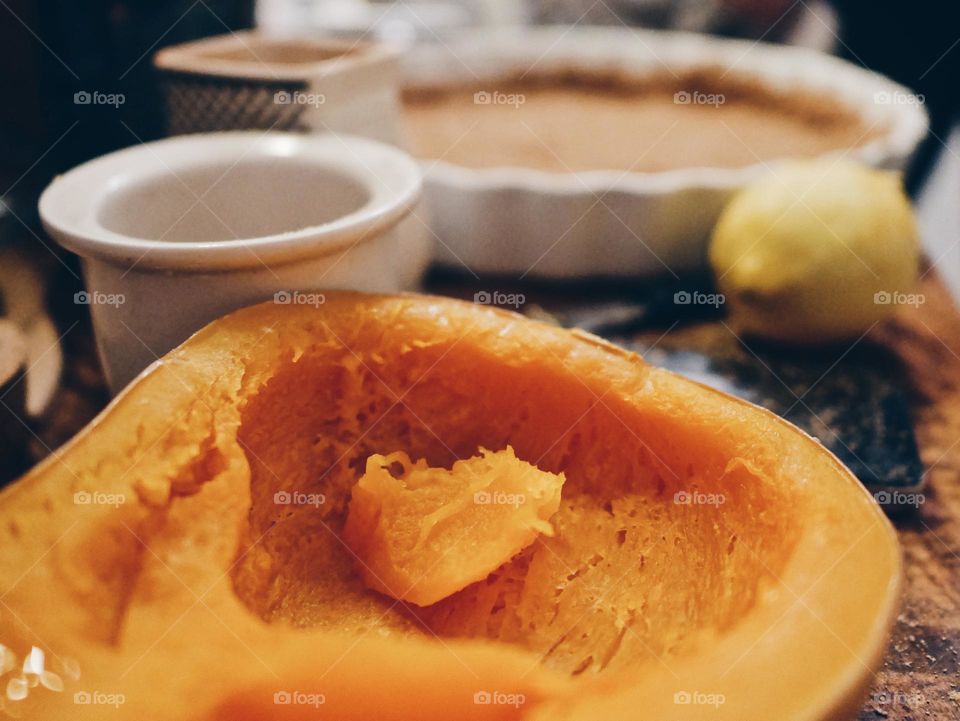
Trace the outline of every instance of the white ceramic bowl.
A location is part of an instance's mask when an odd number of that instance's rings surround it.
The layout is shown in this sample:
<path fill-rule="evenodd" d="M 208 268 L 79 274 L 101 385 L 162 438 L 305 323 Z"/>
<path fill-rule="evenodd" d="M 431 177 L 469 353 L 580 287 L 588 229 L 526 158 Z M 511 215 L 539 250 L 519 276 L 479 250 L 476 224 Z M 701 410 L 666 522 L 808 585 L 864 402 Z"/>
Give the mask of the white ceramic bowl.
<path fill-rule="evenodd" d="M 421 174 L 416 162 L 397 148 L 369 140 L 332 134 L 306 135 L 250 131 L 176 137 L 122 150 L 88 162 L 55 179 L 40 198 L 40 214 L 45 228 L 60 244 L 81 256 L 87 290 L 74 300 L 90 305 L 100 355 L 112 390 L 119 390 L 145 367 L 214 318 L 239 307 L 273 297 L 277 302 L 320 303 L 322 289 L 337 288 L 390 292 L 409 287 L 425 261 L 414 256 L 423 243 L 421 221 L 409 216 L 421 193 Z"/>
<path fill-rule="evenodd" d="M 500 273 L 550 277 L 599 275 L 622 276 L 676 273 L 705 266 L 707 238 L 723 206 L 736 189 L 769 171 L 769 163 L 739 168 L 688 168 L 648 173 L 603 170 L 563 174 L 522 167 L 472 168 L 425 160 L 425 197 L 437 240 L 436 259 L 443 264 L 480 273 Z M 732 68 L 738 76 L 754 77 L 773 90 L 799 88 L 843 101 L 871 124 L 886 130 L 846 156 L 879 168 L 902 169 L 927 130 L 927 112 L 906 89 L 887 78 L 838 59 L 807 49 L 711 38 L 694 34 L 580 26 L 531 28 L 469 34 L 453 44 L 420 47 L 405 59 L 404 84 L 409 87 L 489 83 L 492 90 L 499 79 L 560 70 L 612 71 L 629 75 L 707 66 Z"/>

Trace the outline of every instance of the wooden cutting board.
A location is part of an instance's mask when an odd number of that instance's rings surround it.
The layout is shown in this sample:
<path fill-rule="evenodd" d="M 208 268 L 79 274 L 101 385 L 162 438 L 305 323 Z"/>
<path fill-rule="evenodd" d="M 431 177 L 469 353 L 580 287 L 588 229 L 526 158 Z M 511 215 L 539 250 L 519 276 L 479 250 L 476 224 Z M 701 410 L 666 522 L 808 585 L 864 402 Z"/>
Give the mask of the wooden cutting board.
<path fill-rule="evenodd" d="M 919 307 L 903 309 L 894 321 L 878 328 L 877 338 L 901 358 L 906 372 L 903 382 L 909 386 L 921 456 L 926 472 L 925 501 L 915 513 L 895 519 L 904 553 L 906 580 L 901 613 L 887 657 L 875 683 L 872 697 L 860 714 L 861 721 L 884 719 L 907 721 L 960 719 L 960 314 L 942 283 L 931 272 L 924 278 L 920 290 L 926 302 Z"/>

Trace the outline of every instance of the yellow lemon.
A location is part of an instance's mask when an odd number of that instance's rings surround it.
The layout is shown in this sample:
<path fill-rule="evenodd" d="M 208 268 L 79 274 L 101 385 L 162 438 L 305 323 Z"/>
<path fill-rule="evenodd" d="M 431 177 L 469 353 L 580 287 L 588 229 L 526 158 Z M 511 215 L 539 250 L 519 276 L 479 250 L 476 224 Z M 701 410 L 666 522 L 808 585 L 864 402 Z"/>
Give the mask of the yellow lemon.
<path fill-rule="evenodd" d="M 822 343 L 857 337 L 904 302 L 918 302 L 909 293 L 917 277 L 919 260 L 918 230 L 910 203 L 902 189 L 899 174 L 871 169 L 849 161 L 823 160 L 794 162 L 774 168 L 768 176 L 736 193 L 721 215 L 710 242 L 709 257 L 720 291 L 724 294 L 732 324 L 743 332 L 785 342 Z"/>

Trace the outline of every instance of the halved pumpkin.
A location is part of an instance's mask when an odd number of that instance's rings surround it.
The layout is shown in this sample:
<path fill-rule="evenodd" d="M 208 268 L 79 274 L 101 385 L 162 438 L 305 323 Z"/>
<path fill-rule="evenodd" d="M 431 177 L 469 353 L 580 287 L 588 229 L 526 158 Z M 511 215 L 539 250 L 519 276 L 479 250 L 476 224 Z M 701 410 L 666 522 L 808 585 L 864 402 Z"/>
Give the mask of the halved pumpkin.
<path fill-rule="evenodd" d="M 105 719 L 104 704 L 121 700 L 110 719 L 451 719 L 456 718 L 785 720 L 844 718 L 852 712 L 882 654 L 895 611 L 902 568 L 893 529 L 855 478 L 819 444 L 772 414 L 662 370 L 595 337 L 540 324 L 498 310 L 440 298 L 330 293 L 321 308 L 263 304 L 217 320 L 152 367 L 76 439 L 0 495 L 0 642 L 23 658 L 36 645 L 54 672 L 78 662 L 82 675 L 59 692 L 37 683 L 17 706 L 30 719 Z M 551 537 L 543 536 L 484 579 L 432 605 L 417 608 L 367 589 L 341 536 L 350 494 L 371 454 L 394 448 L 439 467 L 509 443 L 521 459 L 566 478 Z"/>

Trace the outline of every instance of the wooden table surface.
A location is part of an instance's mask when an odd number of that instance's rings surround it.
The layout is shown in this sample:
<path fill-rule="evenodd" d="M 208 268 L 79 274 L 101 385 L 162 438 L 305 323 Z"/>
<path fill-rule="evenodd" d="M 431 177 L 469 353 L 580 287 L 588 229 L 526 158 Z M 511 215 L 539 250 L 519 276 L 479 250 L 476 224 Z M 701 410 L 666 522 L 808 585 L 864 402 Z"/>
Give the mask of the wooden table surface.
<path fill-rule="evenodd" d="M 926 300 L 920 307 L 903 309 L 895 319 L 875 329 L 875 339 L 891 349 L 903 361 L 922 457 L 927 472 L 925 500 L 918 510 L 895 520 L 905 555 L 906 579 L 902 608 L 887 656 L 870 697 L 859 715 L 861 721 L 880 719 L 908 721 L 960 719 L 960 481 L 960 315 L 942 284 L 930 273 L 923 279 L 920 290 Z M 64 327 L 76 321 L 63 340 L 66 356 L 65 381 L 44 421 L 34 424 L 29 450 L 34 461 L 62 443 L 86 423 L 107 400 L 94 351 L 88 319 L 75 306 L 57 321 Z M 449 281 L 428 289 L 469 298 L 475 291 L 474 284 L 451 285 Z M 62 279 L 58 294 L 67 297 L 73 292 L 72 279 Z M 577 296 L 564 291 L 564 304 L 577 303 Z"/>
<path fill-rule="evenodd" d="M 878 337 L 902 359 L 907 370 L 917 434 L 926 473 L 925 501 L 915 513 L 896 520 L 905 560 L 906 580 L 901 612 L 886 659 L 875 683 L 873 695 L 859 716 L 862 721 L 885 718 L 907 721 L 960 719 L 960 315 L 943 285 L 930 273 L 920 287 L 926 302 L 917 308 L 903 310 L 893 322 L 883 326 Z"/>

